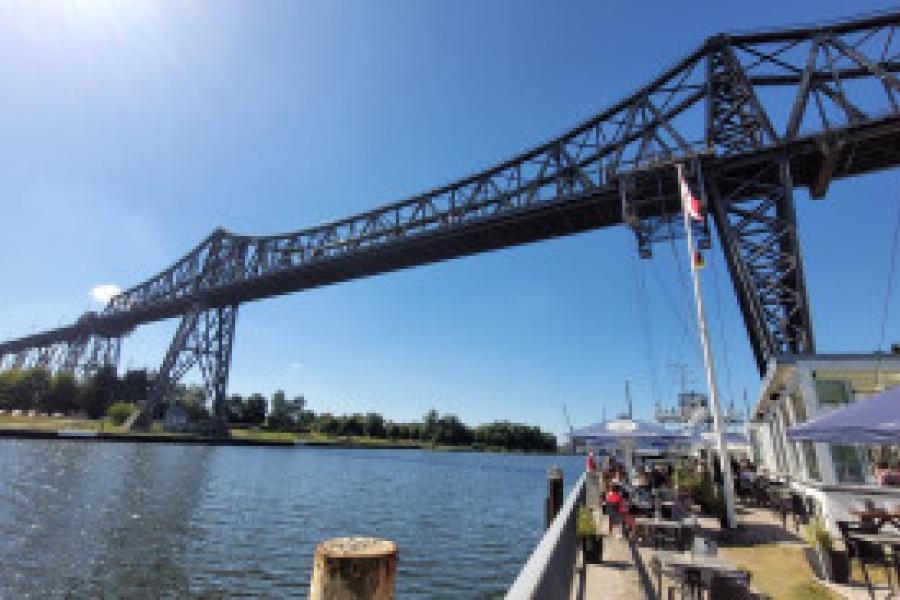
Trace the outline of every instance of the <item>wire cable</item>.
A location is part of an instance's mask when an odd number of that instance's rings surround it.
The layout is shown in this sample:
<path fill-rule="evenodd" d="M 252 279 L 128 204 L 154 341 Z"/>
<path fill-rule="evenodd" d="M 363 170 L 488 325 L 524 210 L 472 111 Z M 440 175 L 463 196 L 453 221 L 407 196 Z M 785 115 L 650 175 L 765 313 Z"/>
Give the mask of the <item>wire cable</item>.
<path fill-rule="evenodd" d="M 889 312 L 890 301 L 892 294 L 898 242 L 900 238 L 900 207 L 898 207 L 896 220 L 894 229 L 887 281 L 887 286 L 883 309 L 878 348 L 879 356 L 876 368 L 876 385 L 880 387 L 881 367 L 881 359 L 884 348 L 884 344 L 886 335 L 886 329 Z"/>

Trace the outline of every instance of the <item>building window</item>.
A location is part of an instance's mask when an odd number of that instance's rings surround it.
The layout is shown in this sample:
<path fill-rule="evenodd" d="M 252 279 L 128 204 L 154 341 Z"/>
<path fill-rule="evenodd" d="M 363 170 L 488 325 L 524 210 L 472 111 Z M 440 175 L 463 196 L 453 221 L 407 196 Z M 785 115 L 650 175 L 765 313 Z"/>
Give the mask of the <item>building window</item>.
<path fill-rule="evenodd" d="M 781 421 L 780 423 L 785 449 L 786 471 L 796 476 L 800 473 L 800 462 L 795 443 L 790 442 L 786 437 L 786 433 L 791 424 L 788 414 L 787 406 L 783 406 L 780 412 Z"/>
<path fill-rule="evenodd" d="M 795 419 L 795 424 L 806 422 L 807 416 L 805 405 L 801 396 L 798 392 L 790 395 L 790 401 Z"/>
<path fill-rule="evenodd" d="M 813 442 L 807 441 L 802 441 L 801 446 L 804 454 L 807 470 L 807 475 L 810 481 L 820 481 L 820 472 L 818 466 L 817 456 Z"/>
<path fill-rule="evenodd" d="M 755 428 L 750 428 L 748 431 L 754 465 L 762 465 L 761 444 L 761 437 L 759 431 Z"/>
<path fill-rule="evenodd" d="M 857 447 L 850 445 L 831 445 L 831 452 L 836 476 L 839 483 L 861 484 L 865 482 L 865 477 L 862 458 Z"/>
<path fill-rule="evenodd" d="M 851 401 L 847 383 L 842 380 L 816 380 L 815 383 L 818 405 L 823 408 L 835 408 L 847 404 Z"/>

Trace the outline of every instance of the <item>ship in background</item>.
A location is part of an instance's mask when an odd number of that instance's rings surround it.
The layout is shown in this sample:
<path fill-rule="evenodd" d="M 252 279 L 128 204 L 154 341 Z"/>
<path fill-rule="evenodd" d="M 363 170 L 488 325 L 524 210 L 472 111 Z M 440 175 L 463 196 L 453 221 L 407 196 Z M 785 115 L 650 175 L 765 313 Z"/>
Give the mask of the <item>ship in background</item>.
<path fill-rule="evenodd" d="M 633 456 L 653 461 L 680 456 L 701 456 L 704 450 L 714 446 L 711 409 L 708 395 L 700 392 L 684 390 L 678 394 L 675 406 L 666 408 L 656 404 L 652 421 L 641 421 L 634 418 L 629 385 L 626 381 L 626 411 L 611 419 L 603 418 L 600 422 L 569 430 L 569 451 L 583 454 L 592 451 L 601 456 L 606 455 L 620 457 L 627 452 L 629 464 Z M 750 445 L 746 433 L 747 421 L 745 412 L 737 409 L 732 402 L 722 413 L 729 451 L 738 455 L 749 455 Z"/>

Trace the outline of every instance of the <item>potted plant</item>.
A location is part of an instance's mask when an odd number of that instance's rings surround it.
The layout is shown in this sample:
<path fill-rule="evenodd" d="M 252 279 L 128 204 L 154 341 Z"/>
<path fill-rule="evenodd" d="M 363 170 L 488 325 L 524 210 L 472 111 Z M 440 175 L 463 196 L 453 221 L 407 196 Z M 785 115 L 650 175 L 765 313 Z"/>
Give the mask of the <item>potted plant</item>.
<path fill-rule="evenodd" d="M 848 558 L 846 553 L 835 549 L 832 537 L 826 528 L 823 520 L 820 516 L 810 520 L 808 527 L 808 540 L 819 563 L 821 572 L 824 578 L 836 583 L 847 583 L 849 579 L 849 573 L 850 567 Z"/>
<path fill-rule="evenodd" d="M 586 564 L 600 564 L 602 561 L 602 537 L 597 530 L 595 521 L 589 509 L 585 505 L 581 505 L 578 510 L 576 528 L 577 534 L 581 541 L 584 558 Z"/>

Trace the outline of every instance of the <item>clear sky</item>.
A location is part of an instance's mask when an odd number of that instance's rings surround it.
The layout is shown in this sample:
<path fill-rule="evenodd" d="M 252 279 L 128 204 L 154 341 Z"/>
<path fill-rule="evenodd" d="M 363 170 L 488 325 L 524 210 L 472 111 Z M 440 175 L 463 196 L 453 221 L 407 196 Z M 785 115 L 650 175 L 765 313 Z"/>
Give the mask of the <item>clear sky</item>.
<path fill-rule="evenodd" d="M 18 336 L 74 320 L 82 311 L 101 309 L 89 291 L 100 283 L 129 287 L 161 270 L 219 226 L 247 235 L 285 232 L 362 211 L 470 174 L 557 135 L 638 87 L 713 33 L 839 18 L 890 8 L 893 3 L 831 0 L 734 2 L 326 1 L 0 0 L 0 240 L 0 338 Z M 506 418 L 564 432 L 563 403 L 577 427 L 622 409 L 624 380 L 631 379 L 638 416 L 649 416 L 654 402 L 671 403 L 678 388 L 676 363 L 687 363 L 689 384 L 703 386 L 688 286 L 669 246 L 657 247 L 654 261 L 638 261 L 631 232 L 617 228 L 486 254 L 241 306 L 229 389 L 304 394 L 316 411 L 378 411 L 393 419 L 416 419 L 431 407 L 474 423 Z M 891 172 L 834 184 L 824 202 L 797 195 L 808 284 L 820 351 L 870 351 L 878 345 L 892 230 L 898 207 L 898 173 Z M 754 398 L 759 380 L 726 272 L 715 252 L 705 282 L 723 396 L 740 404 L 744 388 Z M 122 367 L 158 367 L 177 322 L 172 321 L 143 327 L 124 341 Z M 900 341 L 900 310 L 891 311 L 887 341 Z"/>

